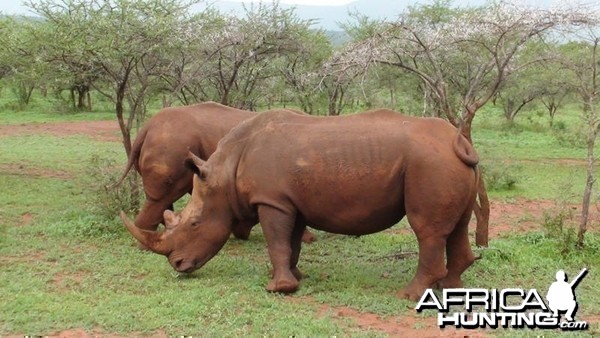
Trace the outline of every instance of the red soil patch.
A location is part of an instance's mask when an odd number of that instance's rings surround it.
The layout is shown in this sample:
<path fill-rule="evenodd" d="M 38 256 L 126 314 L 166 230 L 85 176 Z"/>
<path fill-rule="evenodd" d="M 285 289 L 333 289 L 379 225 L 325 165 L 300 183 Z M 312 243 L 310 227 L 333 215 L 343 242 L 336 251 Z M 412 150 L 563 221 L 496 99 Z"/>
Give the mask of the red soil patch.
<path fill-rule="evenodd" d="M 117 142 L 122 140 L 117 121 L 79 121 L 77 122 L 60 122 L 38 123 L 33 123 L 17 125 L 0 125 L 0 136 L 30 135 L 43 134 L 47 134 L 55 136 L 86 135 L 98 141 Z"/>
<path fill-rule="evenodd" d="M 355 322 L 361 329 L 380 331 L 391 337 L 483 337 L 487 336 L 480 330 L 467 330 L 452 328 L 441 329 L 437 325 L 435 317 L 427 318 L 422 318 L 411 315 L 406 315 L 384 318 L 372 313 L 363 313 L 353 309 L 345 307 L 331 307 L 327 305 L 321 305 L 319 315 L 322 316 L 329 314 L 336 318 L 348 318 Z"/>
<path fill-rule="evenodd" d="M 72 174 L 66 171 L 60 170 L 53 170 L 43 169 L 32 165 L 20 164 L 0 164 L 0 173 L 11 175 L 15 175 L 33 177 L 55 178 L 64 179 L 68 180 L 73 178 Z"/>
<path fill-rule="evenodd" d="M 550 200 L 536 200 L 518 199 L 512 202 L 496 201 L 491 202 L 490 211 L 490 215 L 489 238 L 495 238 L 509 234 L 543 230 L 544 216 L 546 212 L 551 216 L 555 216 L 561 211 L 565 212 L 568 216 L 566 220 L 568 223 L 578 224 L 581 211 L 581 205 L 571 204 L 566 205 Z M 589 212 L 589 220 L 588 231 L 597 231 L 593 225 L 600 223 L 600 204 L 591 204 Z M 471 229 L 475 228 L 473 223 Z"/>
<path fill-rule="evenodd" d="M 383 333 L 388 336 L 393 337 L 417 337 L 421 338 L 430 337 L 485 337 L 486 335 L 483 330 L 469 330 L 450 328 L 440 329 L 437 325 L 435 317 L 420 317 L 415 314 L 405 314 L 398 316 L 383 317 L 373 313 L 365 312 L 361 312 L 351 308 L 342 306 L 332 306 L 325 304 L 318 304 L 311 296 L 303 296 L 299 297 L 289 296 L 285 299 L 297 303 L 310 303 L 319 306 L 318 317 L 331 317 L 335 319 L 343 320 L 347 319 L 353 322 L 362 330 L 369 330 Z"/>
<path fill-rule="evenodd" d="M 26 213 L 21 216 L 21 224 L 19 225 L 24 226 L 30 224 L 33 220 L 33 215 L 30 213 Z"/>

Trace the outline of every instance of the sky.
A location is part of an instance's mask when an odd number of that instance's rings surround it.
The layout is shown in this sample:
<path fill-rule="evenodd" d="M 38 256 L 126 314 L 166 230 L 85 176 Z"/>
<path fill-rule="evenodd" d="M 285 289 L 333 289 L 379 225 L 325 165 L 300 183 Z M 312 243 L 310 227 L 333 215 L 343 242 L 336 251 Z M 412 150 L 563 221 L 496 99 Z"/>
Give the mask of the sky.
<path fill-rule="evenodd" d="M 311 5 L 332 6 L 340 6 L 348 4 L 356 0 L 280 0 L 279 2 L 283 4 L 306 5 Z M 243 2 L 250 2 L 253 0 L 230 0 L 228 1 Z M 253 2 L 258 2 L 261 0 L 257 0 Z"/>

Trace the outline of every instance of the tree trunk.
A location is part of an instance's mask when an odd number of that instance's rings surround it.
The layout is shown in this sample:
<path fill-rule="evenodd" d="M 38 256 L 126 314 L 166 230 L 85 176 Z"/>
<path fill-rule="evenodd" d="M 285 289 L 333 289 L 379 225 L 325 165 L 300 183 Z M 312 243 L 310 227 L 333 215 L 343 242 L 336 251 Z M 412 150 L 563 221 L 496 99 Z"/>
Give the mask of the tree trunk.
<path fill-rule="evenodd" d="M 489 243 L 489 239 L 488 232 L 489 224 L 490 206 L 484 179 L 480 171 L 479 175 L 478 190 L 478 204 L 477 201 L 474 205 L 474 212 L 476 219 L 477 224 L 476 229 L 475 241 L 477 246 L 482 247 L 488 247 Z"/>
<path fill-rule="evenodd" d="M 328 115 L 330 116 L 334 116 L 338 115 L 337 112 L 338 111 L 337 106 L 338 96 L 339 94 L 338 87 L 336 87 L 333 92 L 329 97 L 328 108 Z"/>
<path fill-rule="evenodd" d="M 507 121 L 512 124 L 514 121 L 514 113 L 513 115 L 515 105 L 514 100 L 509 98 L 506 101 L 503 108 L 504 108 L 504 114 Z"/>
<path fill-rule="evenodd" d="M 131 156 L 130 155 L 132 146 L 131 141 L 131 126 L 125 123 L 123 114 L 124 112 L 125 86 L 123 83 L 118 89 L 116 94 L 115 109 L 119 126 L 123 137 L 123 143 L 127 157 Z"/>
<path fill-rule="evenodd" d="M 73 111 L 76 111 L 77 107 L 76 102 L 75 92 L 75 88 L 73 87 L 72 86 L 70 90 L 70 94 L 72 105 Z"/>
<path fill-rule="evenodd" d="M 594 154 L 595 142 L 597 134 L 597 126 L 589 126 L 590 129 L 588 133 L 587 142 L 587 168 L 586 172 L 587 174 L 585 187 L 583 196 L 581 216 L 578 233 L 578 240 L 577 244 L 581 249 L 584 245 L 584 237 L 587 230 L 587 226 L 589 218 L 589 209 L 591 201 L 593 186 L 595 182 L 594 173 Z"/>
<path fill-rule="evenodd" d="M 87 97 L 87 103 L 88 109 L 91 113 L 92 109 L 93 111 L 91 96 L 90 90 L 88 90 L 86 95 Z"/>
<path fill-rule="evenodd" d="M 229 90 L 227 89 L 225 89 L 221 98 L 220 104 L 221 103 L 223 105 L 229 106 Z"/>
<path fill-rule="evenodd" d="M 88 90 L 85 86 L 77 86 L 78 100 L 77 105 L 77 109 L 80 111 L 86 110 L 87 108 L 85 103 L 86 95 L 86 94 Z"/>
<path fill-rule="evenodd" d="M 476 219 L 476 234 L 475 241 L 477 246 L 482 247 L 488 247 L 489 243 L 489 228 L 490 204 L 483 176 L 479 168 L 476 169 L 479 170 L 479 179 L 478 183 L 477 200 L 474 204 L 474 212 Z M 475 109 L 467 109 L 464 119 L 461 132 L 472 145 L 471 125 L 475 115 Z"/>
<path fill-rule="evenodd" d="M 557 107 L 556 105 L 552 105 L 552 106 L 548 108 L 549 112 L 550 119 L 549 123 L 550 127 L 553 127 L 554 119 L 556 113 L 558 108 Z"/>

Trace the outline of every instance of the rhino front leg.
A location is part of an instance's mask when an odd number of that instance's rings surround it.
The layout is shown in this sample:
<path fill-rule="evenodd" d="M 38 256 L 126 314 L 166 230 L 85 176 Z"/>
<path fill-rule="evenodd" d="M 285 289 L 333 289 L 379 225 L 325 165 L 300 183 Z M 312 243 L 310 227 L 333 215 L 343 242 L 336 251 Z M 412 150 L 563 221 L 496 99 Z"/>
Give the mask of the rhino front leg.
<path fill-rule="evenodd" d="M 292 234 L 292 239 L 291 243 L 292 247 L 292 252 L 290 266 L 291 271 L 294 276 L 299 280 L 303 279 L 303 275 L 297 266 L 301 250 L 301 246 L 305 239 L 305 235 L 308 231 L 305 224 L 298 223 L 295 227 Z"/>
<path fill-rule="evenodd" d="M 135 219 L 135 225 L 141 229 L 153 231 L 157 230 L 158 226 L 163 220 L 163 213 L 171 204 L 163 203 L 147 199 L 144 203 L 142 208 L 138 214 Z"/>
<path fill-rule="evenodd" d="M 135 219 L 135 225 L 141 229 L 153 231 L 157 230 L 159 224 L 163 222 L 163 211 L 169 208 L 172 210 L 173 206 L 172 203 L 157 202 L 147 199 L 144 204 L 142 208 L 138 214 Z M 149 250 L 146 246 L 138 242 L 138 248 L 142 250 Z"/>
<path fill-rule="evenodd" d="M 292 258 L 299 255 L 299 246 L 296 251 L 292 247 L 293 238 L 296 237 L 294 242 L 301 240 L 302 232 L 296 231 L 295 220 L 295 215 L 291 215 L 269 206 L 263 205 L 258 208 L 259 218 L 268 247 L 268 251 L 273 268 L 272 278 L 266 288 L 268 291 L 275 292 L 290 293 L 297 290 L 299 283 L 291 268 L 292 262 L 297 263 L 298 258 Z"/>

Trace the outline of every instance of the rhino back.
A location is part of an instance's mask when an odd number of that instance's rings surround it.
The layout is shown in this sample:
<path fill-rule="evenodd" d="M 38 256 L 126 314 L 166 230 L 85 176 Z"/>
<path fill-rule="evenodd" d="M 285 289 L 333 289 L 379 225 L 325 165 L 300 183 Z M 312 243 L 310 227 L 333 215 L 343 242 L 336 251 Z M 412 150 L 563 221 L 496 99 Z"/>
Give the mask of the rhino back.
<path fill-rule="evenodd" d="M 149 197 L 158 199 L 165 194 L 165 189 L 169 189 L 172 185 L 181 180 L 188 182 L 191 190 L 191 174 L 184 165 L 189 149 L 202 158 L 207 159 L 215 150 L 220 139 L 241 122 L 255 115 L 255 113 L 225 106 L 212 102 L 188 106 L 164 108 L 149 120 L 144 127 L 146 131 L 137 164 L 138 169 L 145 183 L 145 190 Z"/>
<path fill-rule="evenodd" d="M 314 227 L 325 231 L 352 234 L 362 234 L 380 231 L 398 222 L 405 215 L 407 192 L 424 185 L 441 186 L 440 180 L 457 180 L 472 174 L 472 170 L 463 164 L 453 153 L 452 146 L 455 129 L 442 120 L 407 117 L 391 111 L 383 110 L 348 116 L 323 118 L 297 115 L 267 114 L 246 122 L 245 141 L 238 146 L 239 158 L 235 173 L 235 179 L 239 197 L 251 209 L 261 204 L 272 205 L 282 210 L 297 211 Z M 466 190 L 449 193 L 458 195 L 467 194 Z M 448 194 L 444 190 L 430 192 Z"/>

